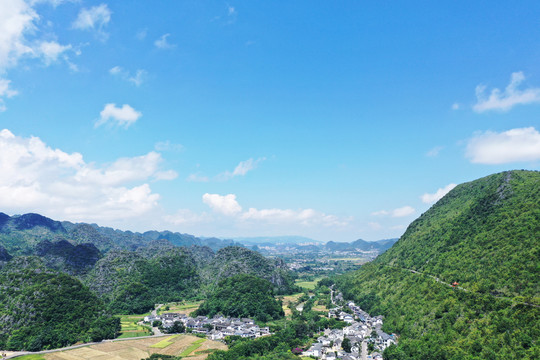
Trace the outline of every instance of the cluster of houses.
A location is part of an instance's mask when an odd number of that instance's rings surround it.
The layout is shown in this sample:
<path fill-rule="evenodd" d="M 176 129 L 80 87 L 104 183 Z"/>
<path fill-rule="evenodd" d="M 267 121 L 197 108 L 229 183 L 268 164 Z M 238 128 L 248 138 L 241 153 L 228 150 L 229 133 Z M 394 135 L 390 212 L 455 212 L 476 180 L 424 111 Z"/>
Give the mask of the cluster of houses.
<path fill-rule="evenodd" d="M 221 340 L 228 336 L 240 336 L 246 338 L 255 338 L 268 335 L 272 335 L 268 327 L 259 327 L 252 319 L 246 318 L 233 318 L 218 316 L 211 318 L 204 316 L 197 316 L 195 319 L 184 314 L 174 313 L 165 313 L 160 315 L 150 315 L 145 317 L 143 321 L 151 324 L 155 321 L 160 321 L 165 329 L 172 327 L 174 323 L 178 321 L 184 324 L 185 328 L 194 333 L 204 334 L 211 340 Z"/>
<path fill-rule="evenodd" d="M 330 310 L 327 316 L 337 318 L 350 324 L 342 329 L 326 329 L 323 335 L 318 338 L 316 342 L 307 350 L 303 352 L 302 356 L 311 356 L 319 359 L 332 360 L 336 359 L 349 360 L 367 359 L 370 360 L 383 360 L 382 353 L 386 347 L 396 343 L 396 338 L 394 334 L 390 335 L 382 331 L 383 317 L 379 316 L 372 317 L 353 303 L 349 302 L 348 307 L 354 315 L 344 312 L 340 306 Z M 349 341 L 351 346 L 350 352 L 344 352 L 342 344 L 346 337 Z M 368 344 L 372 342 L 374 351 L 367 355 Z"/>

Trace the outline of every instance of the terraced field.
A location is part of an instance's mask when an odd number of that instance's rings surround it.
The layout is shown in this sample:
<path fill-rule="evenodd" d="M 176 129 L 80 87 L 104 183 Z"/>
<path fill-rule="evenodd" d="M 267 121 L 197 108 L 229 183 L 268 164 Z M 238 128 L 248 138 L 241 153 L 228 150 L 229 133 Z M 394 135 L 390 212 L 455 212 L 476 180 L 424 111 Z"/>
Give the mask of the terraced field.
<path fill-rule="evenodd" d="M 149 314 L 144 314 L 142 315 L 123 315 L 119 316 L 121 323 L 121 334 L 118 338 L 128 338 L 144 336 L 152 335 L 151 330 L 147 327 L 136 324 L 144 318 L 144 316 Z"/>

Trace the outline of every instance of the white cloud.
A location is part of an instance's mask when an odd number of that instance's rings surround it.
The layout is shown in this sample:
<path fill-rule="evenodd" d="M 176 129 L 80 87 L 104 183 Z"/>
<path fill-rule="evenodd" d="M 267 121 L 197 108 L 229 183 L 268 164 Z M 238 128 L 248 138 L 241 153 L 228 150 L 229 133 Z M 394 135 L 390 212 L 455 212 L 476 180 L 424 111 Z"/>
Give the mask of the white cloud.
<path fill-rule="evenodd" d="M 116 67 L 111 68 L 109 71 L 110 74 L 114 75 L 118 75 L 123 73 L 123 69 L 119 66 L 114 66 Z"/>
<path fill-rule="evenodd" d="M 36 27 L 34 23 L 39 17 L 33 8 L 26 2 L 22 0 L 12 0 L 10 1 L 4 1 L 0 2 L 0 72 L 7 68 L 15 65 L 20 57 L 33 53 L 33 51 L 24 35 L 35 31 Z"/>
<path fill-rule="evenodd" d="M 177 178 L 178 177 L 178 173 L 172 170 L 168 170 L 166 171 L 161 171 L 156 173 L 155 175 L 155 179 L 158 180 L 172 180 Z"/>
<path fill-rule="evenodd" d="M 414 213 L 415 211 L 415 209 L 410 206 L 406 206 L 392 210 L 392 217 L 403 217 L 408 216 Z"/>
<path fill-rule="evenodd" d="M 95 169 L 90 165 L 83 168 L 76 173 L 74 179 L 85 179 L 85 181 L 106 186 L 116 186 L 121 184 L 134 182 L 152 177 L 157 180 L 170 180 L 176 178 L 177 174 L 171 170 L 163 172 L 158 170 L 163 160 L 160 154 L 155 152 L 151 152 L 145 155 L 129 158 L 120 158 L 110 165 L 106 167 Z"/>
<path fill-rule="evenodd" d="M 466 152 L 466 156 L 472 163 L 487 164 L 501 164 L 515 162 L 535 161 L 540 160 L 540 133 L 532 126 L 527 128 L 518 128 L 499 133 L 488 131 L 479 134 L 468 140 Z"/>
<path fill-rule="evenodd" d="M 161 36 L 161 37 L 156 40 L 155 40 L 154 44 L 157 48 L 162 49 L 171 49 L 177 46 L 174 44 L 170 44 L 167 40 L 167 38 L 171 35 L 168 33 Z"/>
<path fill-rule="evenodd" d="M 238 203 L 236 200 L 236 195 L 232 194 L 225 195 L 213 194 L 205 193 L 202 198 L 204 203 L 211 207 L 215 211 L 222 214 L 230 216 L 235 215 L 242 211 L 242 207 Z"/>
<path fill-rule="evenodd" d="M 237 165 L 232 174 L 234 176 L 243 176 L 247 174 L 247 172 L 248 172 L 256 168 L 256 167 L 260 162 L 265 160 L 265 158 L 260 158 L 255 161 L 251 158 L 245 161 L 242 161 Z"/>
<path fill-rule="evenodd" d="M 122 79 L 131 83 L 138 87 L 144 82 L 147 74 L 146 70 L 140 69 L 136 70 L 135 74 L 133 75 L 128 71 L 119 66 L 115 66 L 109 70 L 109 73 L 114 76 L 118 76 Z"/>
<path fill-rule="evenodd" d="M 112 122 L 120 126 L 127 128 L 138 120 L 142 116 L 141 112 L 137 111 L 129 105 L 125 104 L 121 107 L 116 107 L 116 104 L 110 103 L 105 105 L 104 109 L 100 113 L 100 117 L 95 124 L 95 128 L 108 122 Z"/>
<path fill-rule="evenodd" d="M 459 110 L 461 107 L 462 106 L 458 103 L 453 103 L 452 106 L 452 110 Z"/>
<path fill-rule="evenodd" d="M 138 69 L 135 74 L 136 75 L 130 76 L 129 75 L 128 81 L 132 83 L 136 86 L 140 86 L 143 82 L 146 76 L 146 71 L 141 69 Z"/>
<path fill-rule="evenodd" d="M 69 50 L 73 47 L 70 45 L 61 45 L 58 43 L 53 41 L 49 42 L 45 41 L 39 45 L 39 50 L 43 57 L 44 61 L 46 65 L 50 65 L 51 63 L 56 62 L 59 56 L 60 55 L 68 50 Z"/>
<path fill-rule="evenodd" d="M 11 89 L 10 85 L 11 81 L 9 80 L 0 78 L 0 112 L 6 111 L 6 107 L 5 107 L 3 98 L 5 97 L 10 98 L 16 95 L 18 91 Z"/>
<path fill-rule="evenodd" d="M 415 209 L 410 206 L 403 206 L 405 207 L 397 208 L 395 209 L 390 211 L 384 210 L 382 210 L 371 213 L 371 215 L 376 216 L 384 216 L 399 217 L 403 217 L 408 216 L 414 213 Z"/>
<path fill-rule="evenodd" d="M 40 21 L 40 17 L 33 7 L 38 1 L 11 0 L 9 1 L 0 1 L 0 77 L 0 87 L 4 87 L 4 91 L 0 93 L 0 111 L 5 111 L 5 99 L 15 95 L 17 93 L 13 90 L 7 91 L 6 86 L 10 82 L 6 78 L 6 74 L 9 69 L 16 66 L 21 59 L 29 59 L 40 58 L 47 66 L 57 60 L 61 54 L 72 48 L 71 45 L 62 45 L 53 41 L 45 41 L 37 37 L 41 34 L 37 25 L 44 22 Z M 43 1 L 49 2 L 54 5 L 58 5 L 60 1 Z M 69 58 L 64 56 L 65 61 L 69 64 Z"/>
<path fill-rule="evenodd" d="M 436 202 L 444 196 L 450 191 L 457 186 L 456 184 L 452 183 L 450 184 L 449 184 L 443 188 L 439 188 L 435 193 L 429 194 L 431 193 L 426 193 L 421 196 L 421 199 L 423 203 L 431 204 Z"/>
<path fill-rule="evenodd" d="M 437 157 L 442 149 L 445 148 L 442 146 L 437 146 L 429 150 L 426 154 L 426 156 L 431 157 Z"/>
<path fill-rule="evenodd" d="M 518 89 L 519 85 L 526 79 L 522 71 L 512 73 L 510 82 L 503 92 L 497 88 L 493 88 L 489 96 L 485 96 L 486 86 L 482 85 L 478 85 L 476 88 L 477 103 L 473 107 L 474 110 L 479 113 L 491 110 L 507 111 L 519 104 L 527 104 L 540 102 L 540 88 L 530 88 L 522 90 Z"/>
<path fill-rule="evenodd" d="M 218 179 L 224 181 L 237 176 L 244 176 L 250 171 L 256 168 L 260 162 L 267 160 L 263 157 L 256 160 L 252 158 L 245 161 L 241 161 L 235 168 L 232 172 L 226 171 L 222 173 L 217 176 Z"/>
<path fill-rule="evenodd" d="M 350 222 L 351 218 L 341 219 L 336 216 L 327 214 L 311 209 L 301 209 L 297 210 L 273 208 L 269 209 L 262 209 L 250 208 L 246 211 L 242 211 L 242 208 L 236 199 L 236 195 L 230 194 L 224 196 L 217 194 L 209 194 L 207 193 L 203 195 L 203 202 L 208 205 L 216 212 L 232 217 L 239 222 L 250 222 L 272 224 L 295 224 L 305 226 L 311 226 L 322 225 L 326 227 L 331 226 L 345 226 Z"/>
<path fill-rule="evenodd" d="M 48 146 L 40 139 L 36 137 L 25 138 L 17 136 L 5 129 L 0 132 L 0 207 L 3 211 L 15 213 L 28 212 L 39 212 L 55 218 L 76 221 L 103 221 L 108 223 L 137 217 L 149 213 L 157 208 L 160 195 L 152 192 L 146 180 L 163 178 L 162 173 L 167 173 L 158 166 L 162 161 L 161 155 L 153 152 L 139 157 L 119 159 L 107 166 L 99 166 L 85 162 L 80 153 L 67 153 L 59 149 L 54 149 Z"/>
<path fill-rule="evenodd" d="M 99 36 L 102 40 L 107 40 L 108 34 L 103 31 L 103 28 L 110 22 L 112 13 L 106 4 L 101 4 L 90 8 L 85 8 L 81 9 L 76 20 L 72 24 L 73 28 L 81 30 L 95 30 Z"/>

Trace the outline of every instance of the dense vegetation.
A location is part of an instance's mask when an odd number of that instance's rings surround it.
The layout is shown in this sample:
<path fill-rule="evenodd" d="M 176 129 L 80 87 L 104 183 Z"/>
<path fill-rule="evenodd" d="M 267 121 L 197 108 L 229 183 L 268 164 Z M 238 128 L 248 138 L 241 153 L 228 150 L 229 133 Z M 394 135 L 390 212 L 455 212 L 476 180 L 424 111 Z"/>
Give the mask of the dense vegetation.
<path fill-rule="evenodd" d="M 200 284 L 194 261 L 189 252 L 180 248 L 170 248 L 162 253 L 158 253 L 150 258 L 143 257 L 137 253 L 125 251 L 111 251 L 95 265 L 93 269 L 84 279 L 90 288 L 110 304 L 110 308 L 113 312 L 122 314 L 137 313 L 143 313 L 154 307 L 156 303 L 175 301 L 180 299 L 193 297 Z"/>
<path fill-rule="evenodd" d="M 120 329 L 119 319 L 106 314 L 104 304 L 76 279 L 65 274 L 55 272 L 46 269 L 38 258 L 19 258 L 11 261 L 0 270 L 0 283 L 2 287 L 0 294 L 0 348 L 11 350 L 28 350 L 33 351 L 50 348 L 66 346 L 79 341 L 99 341 L 103 339 L 116 337 Z"/>
<path fill-rule="evenodd" d="M 199 308 L 196 313 L 198 315 L 206 315 L 211 317 L 217 314 L 221 314 L 227 316 L 242 318 L 254 318 L 260 321 L 267 321 L 283 317 L 284 314 L 281 303 L 275 300 L 272 284 L 268 281 L 251 275 L 243 274 L 238 274 L 220 281 L 214 291 L 204 303 Z"/>
<path fill-rule="evenodd" d="M 280 259 L 271 260 L 266 258 L 257 252 L 241 247 L 233 246 L 221 249 L 217 252 L 212 260 L 205 268 L 203 272 L 204 279 L 212 286 L 215 286 L 221 280 L 228 277 L 239 274 L 250 274 L 267 280 L 272 283 L 276 294 L 288 294 L 299 290 L 294 284 L 294 278 L 284 262 Z"/>
<path fill-rule="evenodd" d="M 494 175 L 458 186 L 411 224 L 400 240 L 388 251 L 354 273 L 348 274 L 338 279 L 338 286 L 348 298 L 353 300 L 372 315 L 384 314 L 386 331 L 400 333 L 399 346 L 388 349 L 384 356 L 388 359 L 534 359 L 540 357 L 540 320 L 538 263 L 540 247 L 540 172 L 513 171 Z M 460 282 L 459 287 L 453 288 L 446 284 Z"/>
<path fill-rule="evenodd" d="M 56 243 L 61 240 L 66 240 L 74 244 L 93 244 L 96 248 L 105 253 L 111 250 L 124 250 L 133 251 L 148 244 L 153 241 L 163 239 L 176 246 L 208 246 L 214 251 L 227 246 L 236 245 L 235 241 L 212 238 L 201 239 L 189 234 L 183 234 L 166 231 L 161 232 L 153 231 L 142 233 L 136 233 L 129 231 L 122 231 L 106 227 L 101 227 L 94 224 L 63 222 L 56 221 L 41 215 L 32 213 L 21 215 L 10 216 L 0 212 L 0 244 L 12 255 L 33 255 L 38 244 L 45 240 Z"/>

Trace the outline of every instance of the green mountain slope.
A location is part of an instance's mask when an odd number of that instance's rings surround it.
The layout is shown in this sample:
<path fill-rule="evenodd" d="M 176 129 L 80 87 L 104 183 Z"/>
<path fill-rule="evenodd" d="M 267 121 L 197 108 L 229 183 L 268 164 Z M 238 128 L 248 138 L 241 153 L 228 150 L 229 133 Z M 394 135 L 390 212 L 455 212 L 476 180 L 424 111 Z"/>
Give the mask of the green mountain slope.
<path fill-rule="evenodd" d="M 153 307 L 155 303 L 180 300 L 194 295 L 200 287 L 200 280 L 194 260 L 189 251 L 184 248 L 170 248 L 165 251 L 155 254 L 151 257 L 145 257 L 136 252 L 122 251 L 110 251 L 105 257 L 98 261 L 94 267 L 83 280 L 89 287 L 110 305 L 111 310 L 118 313 L 144 313 Z"/>
<path fill-rule="evenodd" d="M 267 321 L 280 318 L 284 316 L 282 304 L 275 299 L 272 284 L 266 280 L 251 275 L 243 274 L 238 274 L 220 281 L 215 290 L 199 308 L 196 312 L 197 315 L 205 315 L 212 317 L 217 314 L 239 318 L 246 317 L 253 317 L 257 320 L 262 321 Z"/>
<path fill-rule="evenodd" d="M 79 341 L 99 341 L 103 339 L 116 337 L 120 329 L 119 320 L 105 313 L 105 307 L 102 302 L 76 279 L 67 275 L 46 269 L 41 263 L 40 259 L 33 257 L 19 257 L 12 260 L 0 269 L 0 282 L 1 286 L 0 297 L 0 348 L 11 350 L 28 350 L 35 351 L 44 348 L 50 348 L 66 346 Z"/>
<path fill-rule="evenodd" d="M 540 348 L 537 341 L 540 337 L 539 281 L 540 237 L 540 172 L 512 171 L 497 174 L 458 186 L 411 224 L 398 242 L 373 262 L 352 273 L 338 279 L 338 286 L 348 298 L 353 299 L 371 314 L 384 314 L 386 331 L 401 334 L 398 348 L 388 349 L 386 359 L 531 359 L 540 357 Z M 459 286 L 455 288 L 448 285 L 459 281 Z"/>
<path fill-rule="evenodd" d="M 266 258 L 257 252 L 241 247 L 231 246 L 219 250 L 211 261 L 204 268 L 202 272 L 204 280 L 213 287 L 221 280 L 239 274 L 247 274 L 256 276 L 269 281 L 273 284 L 277 294 L 285 294 L 293 292 L 296 288 L 292 274 L 289 270 L 284 262 L 280 259 L 271 260 Z"/>

